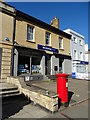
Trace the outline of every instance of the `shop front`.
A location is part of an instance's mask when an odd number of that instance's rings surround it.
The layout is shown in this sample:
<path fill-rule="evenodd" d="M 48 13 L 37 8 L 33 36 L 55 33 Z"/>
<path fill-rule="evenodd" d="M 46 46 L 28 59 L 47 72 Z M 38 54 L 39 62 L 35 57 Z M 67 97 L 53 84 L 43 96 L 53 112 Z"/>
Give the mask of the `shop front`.
<path fill-rule="evenodd" d="M 88 62 L 84 61 L 73 61 L 72 64 L 72 78 L 84 79 L 88 79 Z"/>
<path fill-rule="evenodd" d="M 56 75 L 56 73 L 60 73 L 60 72 L 64 73 L 62 72 L 68 73 L 67 68 L 64 68 L 68 66 L 70 70 L 71 65 L 69 64 L 71 60 L 70 58 L 71 58 L 70 56 L 62 55 L 58 53 L 58 49 L 53 48 L 46 46 L 38 45 L 38 50 L 25 47 L 15 46 L 14 55 L 14 76 L 29 74 L 30 75 Z M 52 52 L 51 53 L 51 54 L 47 52 L 48 51 Z M 69 63 L 67 61 L 68 59 Z"/>
<path fill-rule="evenodd" d="M 44 64 L 45 60 L 44 61 L 45 57 L 45 53 L 40 51 L 38 51 L 34 49 L 27 48 L 18 46 L 16 46 L 14 52 L 14 76 L 22 75 L 23 74 L 27 74 L 29 73 L 30 75 L 33 74 L 31 75 L 35 74 L 39 74 L 44 75 L 45 73 L 44 66 L 45 68 L 45 62 Z"/>

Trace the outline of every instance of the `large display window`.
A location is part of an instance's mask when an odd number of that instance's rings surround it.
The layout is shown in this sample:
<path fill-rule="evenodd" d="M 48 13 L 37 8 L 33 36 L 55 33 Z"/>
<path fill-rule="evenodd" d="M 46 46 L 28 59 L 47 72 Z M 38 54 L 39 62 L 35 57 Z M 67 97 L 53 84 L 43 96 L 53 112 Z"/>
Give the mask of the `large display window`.
<path fill-rule="evenodd" d="M 25 74 L 23 73 L 37 74 L 41 74 L 41 58 L 39 57 L 31 57 L 31 65 L 30 62 L 30 57 L 26 56 L 19 56 L 18 67 L 18 75 Z M 30 71 L 31 69 L 31 73 Z"/>
<path fill-rule="evenodd" d="M 88 78 L 88 63 L 83 61 L 74 61 L 72 68 L 72 78 L 86 79 Z"/>
<path fill-rule="evenodd" d="M 23 73 L 29 73 L 30 71 L 30 57 L 24 56 L 19 56 L 18 67 L 18 73 L 19 75 Z"/>
<path fill-rule="evenodd" d="M 41 74 L 41 58 L 37 57 L 39 58 L 36 57 L 32 57 L 32 59 L 31 72 L 33 74 Z"/>

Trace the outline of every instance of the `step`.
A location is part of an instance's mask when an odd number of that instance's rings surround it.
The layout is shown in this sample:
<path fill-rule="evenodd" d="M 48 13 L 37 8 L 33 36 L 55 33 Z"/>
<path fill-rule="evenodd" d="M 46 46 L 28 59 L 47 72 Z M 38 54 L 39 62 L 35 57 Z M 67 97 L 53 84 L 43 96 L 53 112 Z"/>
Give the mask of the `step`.
<path fill-rule="evenodd" d="M 5 88 L 7 87 L 0 89 L 0 91 L 8 91 L 13 90 L 17 90 L 19 88 L 16 86 L 12 87 L 9 87 Z"/>
<path fill-rule="evenodd" d="M 0 83 L 0 91 L 3 91 L 14 90 L 18 89 L 18 87 L 12 84 L 4 83 Z"/>
<path fill-rule="evenodd" d="M 19 93 L 19 90 L 18 89 L 16 90 L 4 91 L 0 92 L 0 95 L 3 95 L 1 96 L 6 95 Z"/>
<path fill-rule="evenodd" d="M 21 93 L 13 93 L 15 94 L 10 94 L 4 95 L 0 95 L 0 97 L 4 98 L 7 97 L 12 97 L 21 95 Z"/>

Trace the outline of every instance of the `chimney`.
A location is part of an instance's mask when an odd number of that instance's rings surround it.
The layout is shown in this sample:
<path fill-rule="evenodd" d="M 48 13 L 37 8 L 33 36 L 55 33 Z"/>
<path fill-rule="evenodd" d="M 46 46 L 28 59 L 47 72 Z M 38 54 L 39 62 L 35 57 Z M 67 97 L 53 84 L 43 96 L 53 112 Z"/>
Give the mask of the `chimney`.
<path fill-rule="evenodd" d="M 0 2 L 5 2 L 5 0 L 0 0 Z"/>
<path fill-rule="evenodd" d="M 59 29 L 59 19 L 55 16 L 56 17 L 52 20 L 51 21 L 51 26 L 55 27 L 55 28 Z"/>

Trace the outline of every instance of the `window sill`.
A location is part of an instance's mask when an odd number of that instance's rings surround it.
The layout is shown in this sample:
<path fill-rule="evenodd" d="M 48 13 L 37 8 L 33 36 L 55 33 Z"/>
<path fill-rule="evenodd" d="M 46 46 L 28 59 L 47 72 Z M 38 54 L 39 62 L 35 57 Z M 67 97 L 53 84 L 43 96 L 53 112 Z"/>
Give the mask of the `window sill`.
<path fill-rule="evenodd" d="M 64 50 L 64 48 L 59 48 L 59 50 Z"/>
<path fill-rule="evenodd" d="M 74 44 L 77 44 L 75 41 Z"/>
<path fill-rule="evenodd" d="M 36 43 L 35 41 L 27 40 L 27 42 Z"/>
<path fill-rule="evenodd" d="M 51 47 L 53 46 L 49 45 L 46 44 L 47 47 Z"/>

